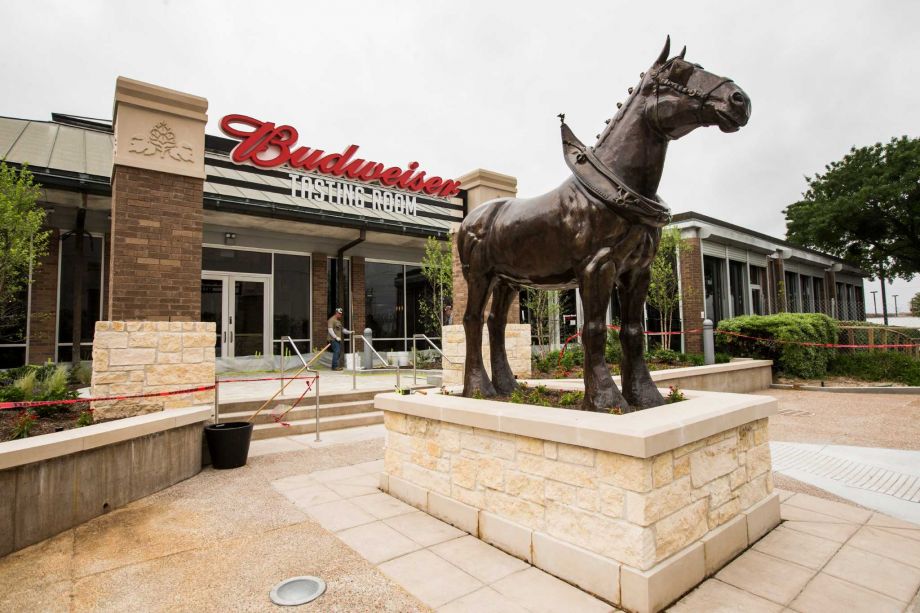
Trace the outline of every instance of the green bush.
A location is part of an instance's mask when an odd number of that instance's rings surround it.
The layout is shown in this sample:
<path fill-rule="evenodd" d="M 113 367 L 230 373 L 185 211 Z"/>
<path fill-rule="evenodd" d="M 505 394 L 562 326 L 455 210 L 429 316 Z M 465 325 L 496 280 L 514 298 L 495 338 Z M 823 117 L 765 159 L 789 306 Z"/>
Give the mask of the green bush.
<path fill-rule="evenodd" d="M 660 348 L 651 349 L 646 356 L 647 361 L 654 361 L 671 365 L 676 364 L 681 361 L 681 354 L 671 349 L 658 347 Z"/>
<path fill-rule="evenodd" d="M 605 345 L 605 360 L 607 364 L 617 364 L 621 361 L 622 351 L 619 338 L 619 331 L 608 328 L 608 332 Z"/>
<path fill-rule="evenodd" d="M 70 373 L 68 366 L 49 364 L 39 366 L 24 366 L 4 372 L 0 378 L 0 400 L 7 401 L 39 401 L 72 399 L 77 397 L 77 393 L 69 388 Z M 61 404 L 36 407 L 30 410 L 34 416 L 44 417 L 69 410 L 70 406 Z"/>
<path fill-rule="evenodd" d="M 822 377 L 826 375 L 828 362 L 835 354 L 835 349 L 797 344 L 802 343 L 836 343 L 838 332 L 837 323 L 826 315 L 811 313 L 781 313 L 767 316 L 750 315 L 720 321 L 716 335 L 717 349 L 736 357 L 752 357 L 773 360 L 775 369 L 787 375 L 808 378 Z M 767 340 L 755 340 L 719 333 L 727 331 Z"/>
<path fill-rule="evenodd" d="M 840 353 L 832 358 L 828 366 L 828 374 L 850 377 L 870 381 L 893 381 L 912 386 L 920 386 L 920 360 L 904 353 L 894 352 L 860 352 L 858 353 Z"/>

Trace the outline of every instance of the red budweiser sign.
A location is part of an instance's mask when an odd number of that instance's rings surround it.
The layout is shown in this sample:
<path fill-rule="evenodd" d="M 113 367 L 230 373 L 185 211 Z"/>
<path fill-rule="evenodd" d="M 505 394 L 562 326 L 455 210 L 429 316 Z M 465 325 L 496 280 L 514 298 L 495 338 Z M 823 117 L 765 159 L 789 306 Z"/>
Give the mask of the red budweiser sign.
<path fill-rule="evenodd" d="M 291 126 L 265 122 L 240 114 L 230 114 L 221 119 L 220 128 L 225 134 L 241 141 L 231 152 L 231 159 L 237 163 L 250 163 L 258 167 L 271 168 L 286 164 L 292 168 L 367 182 L 378 181 L 381 185 L 442 197 L 450 197 L 459 194 L 460 182 L 435 176 L 426 177 L 426 170 L 418 171 L 419 163 L 413 162 L 405 169 L 355 157 L 359 149 L 358 145 L 349 145 L 343 153 L 327 153 L 323 150 L 297 146 L 298 131 Z"/>

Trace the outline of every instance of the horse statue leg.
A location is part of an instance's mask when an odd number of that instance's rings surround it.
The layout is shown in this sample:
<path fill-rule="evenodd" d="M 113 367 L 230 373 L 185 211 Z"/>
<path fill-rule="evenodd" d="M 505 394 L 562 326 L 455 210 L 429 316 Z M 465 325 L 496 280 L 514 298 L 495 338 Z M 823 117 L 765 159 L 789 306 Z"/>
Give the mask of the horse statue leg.
<path fill-rule="evenodd" d="M 491 310 L 487 320 L 490 342 L 490 351 L 492 382 L 498 394 L 506 395 L 511 393 L 516 387 L 516 382 L 507 357 L 505 342 L 505 327 L 507 323 L 509 309 L 514 297 L 515 289 L 504 282 L 498 280 L 492 294 Z"/>
<path fill-rule="evenodd" d="M 485 397 L 496 396 L 496 391 L 485 370 L 482 355 L 482 335 L 483 319 L 486 303 L 495 283 L 494 277 L 477 274 L 464 271 L 468 289 L 467 304 L 463 319 L 466 343 L 466 353 L 463 396 L 470 397 L 478 392 Z"/>
<path fill-rule="evenodd" d="M 597 257 L 582 274 L 580 286 L 585 321 L 582 331 L 582 341 L 584 349 L 584 372 L 585 394 L 582 409 L 599 412 L 607 412 L 609 408 L 620 407 L 623 412 L 629 411 L 628 403 L 614 383 L 605 361 L 606 323 L 606 312 L 615 279 L 615 266 L 609 262 L 599 262 Z"/>
<path fill-rule="evenodd" d="M 627 272 L 620 280 L 619 297 L 620 295 L 622 325 L 620 335 L 620 341 L 623 350 L 621 364 L 621 383 L 624 395 L 634 409 L 654 407 L 664 404 L 664 400 L 651 378 L 644 356 L 644 334 L 643 315 L 645 301 L 650 281 L 650 268 L 646 268 Z"/>

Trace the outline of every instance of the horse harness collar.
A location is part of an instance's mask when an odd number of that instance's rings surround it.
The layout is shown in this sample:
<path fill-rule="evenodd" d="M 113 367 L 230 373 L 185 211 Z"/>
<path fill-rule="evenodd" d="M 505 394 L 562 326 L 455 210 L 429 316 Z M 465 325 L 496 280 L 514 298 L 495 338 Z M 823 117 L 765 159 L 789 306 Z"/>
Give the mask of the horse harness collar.
<path fill-rule="evenodd" d="M 564 157 L 567 164 L 579 184 L 587 191 L 601 201 L 612 211 L 643 224 L 661 228 L 670 222 L 670 210 L 660 197 L 648 198 L 628 187 L 625 182 L 600 160 L 591 148 L 586 147 L 574 134 L 564 121 L 563 117 L 561 126 Z"/>

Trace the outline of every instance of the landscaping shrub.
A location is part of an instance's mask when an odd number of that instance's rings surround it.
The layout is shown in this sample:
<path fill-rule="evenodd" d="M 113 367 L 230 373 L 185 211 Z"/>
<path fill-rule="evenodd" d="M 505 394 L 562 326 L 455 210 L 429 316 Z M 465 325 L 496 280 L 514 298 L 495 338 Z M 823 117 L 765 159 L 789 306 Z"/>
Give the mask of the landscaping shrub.
<path fill-rule="evenodd" d="M 4 372 L 0 378 L 0 401 L 39 401 L 72 399 L 78 396 L 76 392 L 70 389 L 70 374 L 68 366 L 49 364 L 39 366 L 24 366 Z M 31 408 L 32 415 L 39 417 L 44 417 L 69 410 L 69 405 L 49 405 Z"/>
<path fill-rule="evenodd" d="M 813 313 L 781 313 L 767 316 L 750 315 L 720 321 L 715 337 L 718 350 L 736 357 L 752 357 L 773 360 L 775 369 L 787 375 L 808 378 L 820 378 L 826 375 L 829 360 L 834 357 L 836 349 L 802 345 L 794 343 L 836 343 L 838 332 L 837 323 L 826 315 Z M 768 340 L 762 341 L 721 334 L 723 330 Z"/>
<path fill-rule="evenodd" d="M 920 360 L 904 353 L 872 351 L 874 352 L 842 353 L 834 356 L 830 361 L 828 368 L 829 374 L 850 377 L 870 381 L 893 381 L 912 386 L 920 386 Z"/>

